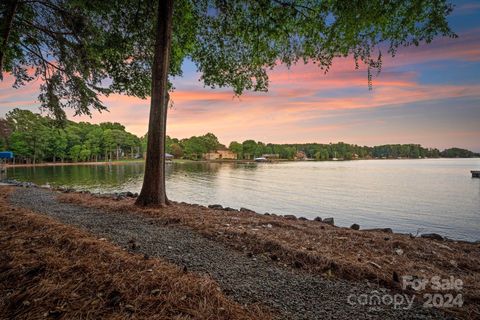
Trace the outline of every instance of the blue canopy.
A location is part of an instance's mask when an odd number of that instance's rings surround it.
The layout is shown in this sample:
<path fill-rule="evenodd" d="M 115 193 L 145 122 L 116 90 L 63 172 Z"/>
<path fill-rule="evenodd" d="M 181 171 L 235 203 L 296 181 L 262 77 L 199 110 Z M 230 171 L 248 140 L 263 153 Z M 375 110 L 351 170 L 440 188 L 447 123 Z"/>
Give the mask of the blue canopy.
<path fill-rule="evenodd" d="M 7 151 L 3 151 L 5 152 L 0 152 L 0 159 L 12 159 L 13 157 L 13 152 Z"/>

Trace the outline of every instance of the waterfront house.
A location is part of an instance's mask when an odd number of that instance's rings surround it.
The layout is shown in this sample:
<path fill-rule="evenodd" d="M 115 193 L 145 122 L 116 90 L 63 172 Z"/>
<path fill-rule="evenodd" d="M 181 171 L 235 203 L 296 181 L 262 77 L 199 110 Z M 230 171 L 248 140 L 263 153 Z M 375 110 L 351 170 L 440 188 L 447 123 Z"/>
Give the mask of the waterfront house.
<path fill-rule="evenodd" d="M 280 158 L 279 154 L 263 154 L 262 157 L 268 160 L 276 160 Z"/>
<path fill-rule="evenodd" d="M 294 158 L 296 160 L 305 160 L 307 158 L 305 152 L 303 151 L 299 151 L 297 152 L 296 153 L 296 154 Z"/>
<path fill-rule="evenodd" d="M 237 154 L 228 149 L 224 147 L 222 147 L 217 150 L 213 151 L 203 154 L 203 159 L 206 160 L 223 160 L 221 159 L 228 160 L 233 160 L 237 159 Z"/>
<path fill-rule="evenodd" d="M 174 156 L 172 154 L 166 153 L 165 154 L 165 158 L 166 160 L 170 160 L 174 159 Z M 142 157 L 142 155 L 138 154 L 137 155 L 136 157 L 135 155 L 135 159 L 141 159 Z M 146 155 L 147 155 L 145 151 L 143 154 L 143 160 L 144 159 L 146 159 Z"/>

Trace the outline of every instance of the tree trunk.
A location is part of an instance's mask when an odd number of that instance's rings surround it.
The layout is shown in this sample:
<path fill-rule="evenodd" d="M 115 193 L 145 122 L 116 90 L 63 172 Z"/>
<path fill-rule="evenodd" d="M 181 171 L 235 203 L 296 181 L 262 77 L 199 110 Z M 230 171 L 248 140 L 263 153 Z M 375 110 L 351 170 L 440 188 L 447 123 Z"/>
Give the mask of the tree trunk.
<path fill-rule="evenodd" d="M 164 191 L 165 197 L 165 201 L 167 205 L 170 204 L 170 203 L 166 194 L 166 187 L 165 183 L 166 177 L 165 168 L 165 164 L 166 158 L 165 160 L 166 146 L 166 130 L 167 122 L 168 108 L 170 97 L 169 93 L 167 92 L 165 96 L 164 118 L 163 123 L 163 133 L 164 131 L 163 140 L 163 146 L 164 146 L 162 151 L 163 160 L 162 164 L 163 184 Z"/>
<path fill-rule="evenodd" d="M 169 60 L 172 32 L 173 0 L 158 0 L 157 21 L 155 41 L 154 61 L 152 69 L 152 86 L 147 151 L 144 180 L 141 192 L 137 199 L 136 204 L 141 206 L 152 205 L 166 206 L 168 202 L 166 195 L 165 184 L 165 145 L 166 111 L 168 102 L 167 93 L 167 88 Z"/>
<path fill-rule="evenodd" d="M 36 163 L 36 142 L 34 142 L 33 149 L 34 149 L 33 156 L 33 165 L 37 164 Z"/>
<path fill-rule="evenodd" d="M 1 43 L 0 52 L 0 80 L 3 80 L 3 70 L 6 50 L 8 45 L 8 40 L 11 32 L 13 20 L 18 7 L 19 0 L 9 0 L 7 5 L 8 7 L 4 22 L 2 24 L 1 29 L 3 42 Z"/>

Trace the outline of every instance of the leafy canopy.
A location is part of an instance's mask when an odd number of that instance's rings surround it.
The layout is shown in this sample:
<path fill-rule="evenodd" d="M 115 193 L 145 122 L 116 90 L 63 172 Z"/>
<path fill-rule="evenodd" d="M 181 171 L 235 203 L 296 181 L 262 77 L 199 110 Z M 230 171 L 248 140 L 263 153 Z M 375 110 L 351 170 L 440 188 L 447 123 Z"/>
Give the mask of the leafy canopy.
<path fill-rule="evenodd" d="M 56 161 L 56 159 L 77 161 L 110 160 L 116 155 L 117 161 L 120 157 L 133 158 L 142 152 L 140 139 L 133 134 L 126 131 L 124 126 L 118 123 L 109 123 L 92 124 L 85 122 L 74 123 L 68 120 L 64 128 L 58 128 L 55 124 L 54 119 L 36 114 L 28 110 L 14 109 L 6 114 L 6 119 L 0 119 L 0 150 L 5 149 L 13 151 L 18 161 L 33 159 L 37 161 Z"/>
<path fill-rule="evenodd" d="M 362 63 L 368 65 L 368 79 L 370 83 L 372 69 L 381 70 L 382 50 L 393 56 L 399 47 L 431 42 L 437 36 L 456 36 L 449 28 L 446 18 L 453 7 L 445 0 L 359 0 L 355 1 L 333 0 L 268 0 L 250 1 L 228 0 L 175 0 L 174 11 L 170 76 L 181 76 L 181 65 L 187 58 L 195 63 L 205 85 L 212 87 L 231 87 L 238 96 L 245 90 L 266 91 L 268 87 L 268 70 L 282 64 L 289 66 L 301 61 L 315 63 L 323 70 L 328 71 L 335 57 L 353 56 L 357 66 Z M 103 1 L 99 0 L 27 0 L 19 2 L 13 21 L 2 71 L 10 72 L 16 77 L 15 87 L 39 77 L 43 80 L 40 98 L 43 108 L 50 111 L 58 118 L 64 117 L 63 107 L 72 107 L 77 114 L 90 114 L 90 109 L 105 110 L 98 96 L 117 92 L 144 98 L 150 95 L 156 16 L 156 1 L 148 0 L 131 1 L 125 0 Z M 14 1 L 5 1 L 0 6 L 0 11 L 4 19 Z M 27 72 L 32 67 L 35 74 Z"/>

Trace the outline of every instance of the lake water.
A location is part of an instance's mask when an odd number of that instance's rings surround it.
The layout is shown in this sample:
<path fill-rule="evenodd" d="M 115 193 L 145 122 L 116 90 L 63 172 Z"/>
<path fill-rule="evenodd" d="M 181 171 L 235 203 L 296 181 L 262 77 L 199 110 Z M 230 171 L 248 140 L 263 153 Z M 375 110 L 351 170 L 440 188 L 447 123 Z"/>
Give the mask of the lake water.
<path fill-rule="evenodd" d="M 312 219 L 316 217 L 334 217 L 336 225 L 347 226 L 357 222 L 362 228 L 391 227 L 395 232 L 418 233 L 436 232 L 455 239 L 480 240 L 480 179 L 471 178 L 470 170 L 480 170 L 480 159 L 421 159 L 417 160 L 382 160 L 313 162 L 247 163 L 167 163 L 167 185 L 169 197 L 174 200 L 203 204 L 219 204 L 236 208 L 244 207 L 263 213 L 292 214 Z M 120 191 L 140 192 L 143 175 L 144 163 L 128 163 L 120 165 L 90 165 L 23 168 L 8 168 L 8 178 L 58 186 L 69 186 L 77 189 L 106 193 Z"/>

